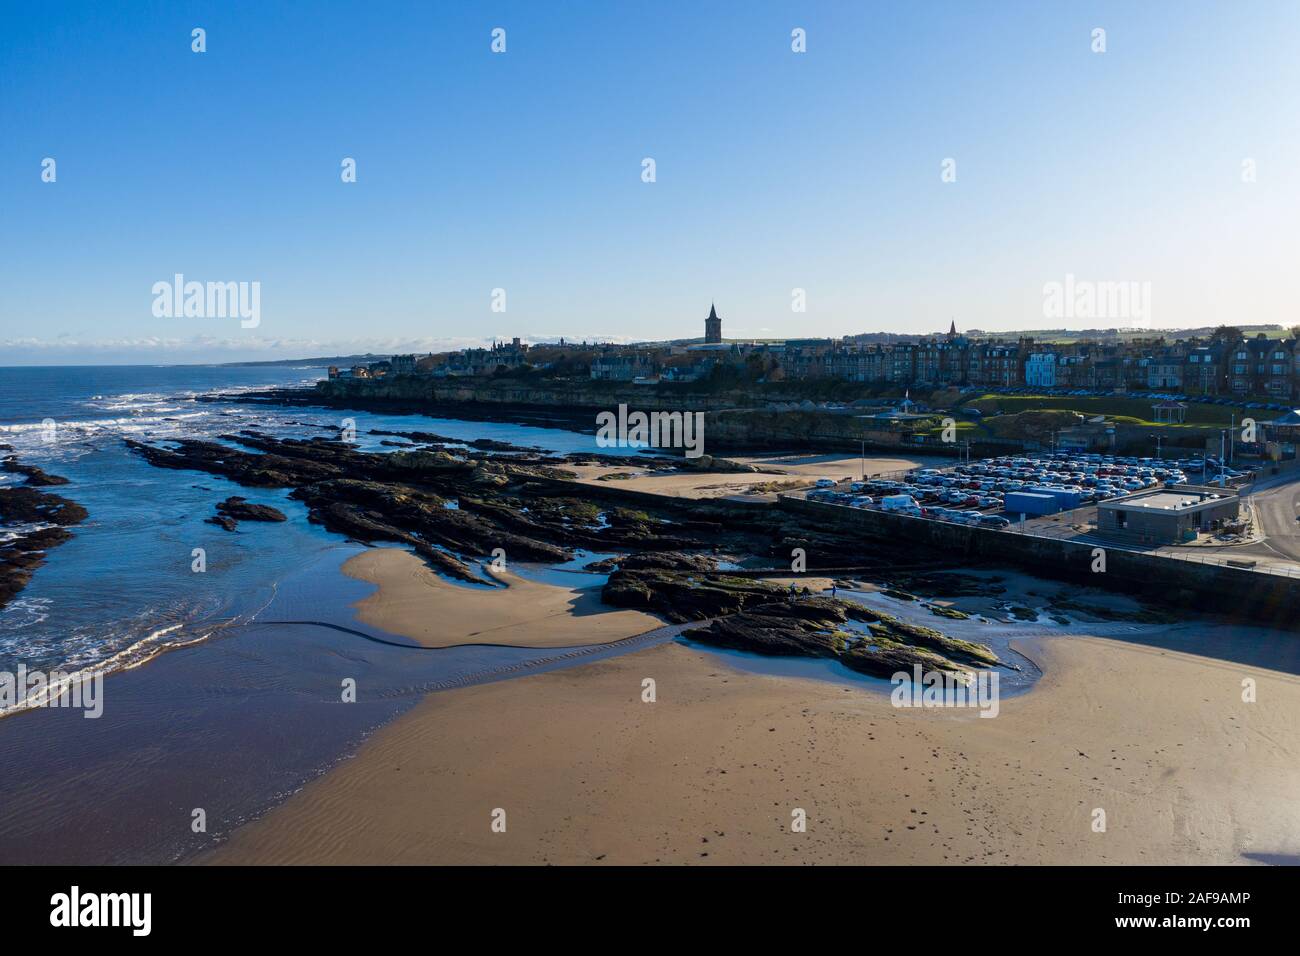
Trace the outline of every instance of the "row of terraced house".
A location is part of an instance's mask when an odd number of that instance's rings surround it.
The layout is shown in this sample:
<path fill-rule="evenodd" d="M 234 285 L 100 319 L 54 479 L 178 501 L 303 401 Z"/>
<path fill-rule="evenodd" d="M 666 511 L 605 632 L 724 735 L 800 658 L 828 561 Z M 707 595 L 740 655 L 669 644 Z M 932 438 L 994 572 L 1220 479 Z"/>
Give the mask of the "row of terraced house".
<path fill-rule="evenodd" d="M 1173 394 L 1257 397 L 1283 401 L 1300 398 L 1300 348 L 1295 338 L 1270 338 L 1262 333 L 1249 338 L 1106 341 L 1083 340 L 1072 343 L 1040 343 L 1026 336 L 1018 340 L 969 338 L 952 329 L 944 336 L 887 342 L 846 339 L 793 339 L 784 341 L 622 345 L 564 342 L 531 346 L 518 339 L 487 348 L 462 350 L 442 357 L 399 355 L 384 363 L 395 374 L 482 375 L 520 367 L 547 367 L 566 353 L 582 358 L 592 379 L 635 382 L 694 381 L 709 375 L 716 366 L 739 365 L 758 359 L 767 379 L 808 380 L 827 379 L 906 386 L 974 386 L 1169 392 Z M 389 371 L 371 366 L 371 376 Z"/>
<path fill-rule="evenodd" d="M 780 361 L 786 379 L 836 378 L 861 382 L 886 382 L 909 385 L 1068 388 L 1107 390 L 1151 390 L 1187 394 L 1271 397 L 1278 400 L 1300 397 L 1300 351 L 1294 338 L 1270 339 L 1264 335 L 1232 341 L 1182 340 L 1171 342 L 1158 339 L 1110 343 L 1039 344 L 1029 337 L 1013 342 L 1001 340 L 970 340 L 953 332 L 945 337 L 910 342 L 857 344 L 849 340 L 792 340 L 785 342 Z"/>

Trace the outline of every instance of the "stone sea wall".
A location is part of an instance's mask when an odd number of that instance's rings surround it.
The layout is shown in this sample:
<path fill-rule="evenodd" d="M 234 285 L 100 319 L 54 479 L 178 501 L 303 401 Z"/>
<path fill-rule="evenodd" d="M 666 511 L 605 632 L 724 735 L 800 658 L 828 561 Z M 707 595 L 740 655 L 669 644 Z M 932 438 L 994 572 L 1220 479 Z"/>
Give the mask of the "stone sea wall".
<path fill-rule="evenodd" d="M 1036 574 L 1133 594 L 1198 611 L 1225 614 L 1291 630 L 1300 630 L 1300 615 L 1294 611 L 1300 603 L 1300 580 L 1280 575 L 1107 548 L 1105 573 L 1092 572 L 1096 543 L 1070 541 L 960 525 L 864 509 L 856 509 L 782 495 L 778 501 L 781 508 L 856 529 L 869 537 L 915 542 L 982 563 L 1008 563 Z"/>

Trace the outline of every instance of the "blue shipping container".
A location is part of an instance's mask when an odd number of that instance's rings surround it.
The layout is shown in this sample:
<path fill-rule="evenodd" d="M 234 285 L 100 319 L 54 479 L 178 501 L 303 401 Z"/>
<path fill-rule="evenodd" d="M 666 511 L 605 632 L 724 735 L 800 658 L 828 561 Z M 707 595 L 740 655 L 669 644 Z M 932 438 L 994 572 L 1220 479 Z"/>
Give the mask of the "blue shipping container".
<path fill-rule="evenodd" d="M 1030 493 L 1048 495 L 1055 498 L 1058 502 L 1062 511 L 1079 507 L 1081 502 L 1079 493 L 1070 489 L 1042 486 L 1032 486 L 1024 490 Z"/>
<path fill-rule="evenodd" d="M 1023 492 L 1009 492 L 1005 495 L 1004 506 L 1006 511 L 1013 514 L 1040 515 L 1054 514 L 1062 510 L 1062 506 L 1058 498 L 1048 493 Z"/>

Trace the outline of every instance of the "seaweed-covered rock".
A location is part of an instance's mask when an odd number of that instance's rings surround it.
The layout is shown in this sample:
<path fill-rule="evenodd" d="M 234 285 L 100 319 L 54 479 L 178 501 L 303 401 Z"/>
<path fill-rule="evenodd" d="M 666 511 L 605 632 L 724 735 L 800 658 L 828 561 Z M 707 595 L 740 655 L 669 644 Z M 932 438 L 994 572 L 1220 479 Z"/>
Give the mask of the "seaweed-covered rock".
<path fill-rule="evenodd" d="M 748 579 L 716 575 L 703 577 L 661 570 L 629 571 L 621 568 L 610 576 L 602 591 L 602 601 L 613 606 L 636 608 L 658 613 L 677 624 L 738 612 L 749 606 L 781 600 L 784 592 L 775 586 Z"/>
<path fill-rule="evenodd" d="M 690 554 L 678 551 L 665 552 L 639 552 L 629 555 L 619 562 L 619 567 L 625 571 L 664 570 L 705 574 L 713 573 L 718 570 L 716 558 L 700 554 Z"/>
<path fill-rule="evenodd" d="M 754 611 L 738 613 L 711 622 L 704 627 L 688 630 L 683 636 L 714 646 L 769 655 L 824 657 L 838 657 L 846 648 L 846 637 L 841 631 L 826 628 L 814 621 L 796 619 L 786 616 L 775 616 L 763 613 L 764 607 Z"/>

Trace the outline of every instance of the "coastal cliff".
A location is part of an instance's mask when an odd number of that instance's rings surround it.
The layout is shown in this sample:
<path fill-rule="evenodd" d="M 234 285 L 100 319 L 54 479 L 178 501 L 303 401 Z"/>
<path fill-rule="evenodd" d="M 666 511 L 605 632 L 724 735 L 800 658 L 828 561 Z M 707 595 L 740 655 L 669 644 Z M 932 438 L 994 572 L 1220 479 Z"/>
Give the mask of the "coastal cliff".
<path fill-rule="evenodd" d="M 637 385 L 630 383 L 580 380 L 529 382 L 506 378 L 473 378 L 435 379 L 427 377 L 401 376 L 381 379 L 337 379 L 317 382 L 313 398 L 323 405 L 434 414 L 440 411 L 464 418 L 534 418 L 561 421 L 582 431 L 595 431 L 594 413 L 623 405 L 640 410 L 703 412 L 706 445 L 713 449 L 816 448 L 857 450 L 862 442 L 873 448 L 918 451 L 900 432 L 884 429 L 849 409 L 768 409 L 768 403 L 798 401 L 799 394 L 747 389 L 712 391 L 690 384 Z"/>
<path fill-rule="evenodd" d="M 548 380 L 536 383 L 507 378 L 436 378 L 411 376 L 398 376 L 384 379 L 335 379 L 316 383 L 317 394 L 329 403 L 389 403 L 393 404 L 535 406 L 560 410 L 613 408 L 623 403 L 631 407 L 697 411 L 743 407 L 753 400 L 740 393 L 713 393 L 695 390 L 683 385 L 636 385 L 631 383 L 582 380 Z"/>

